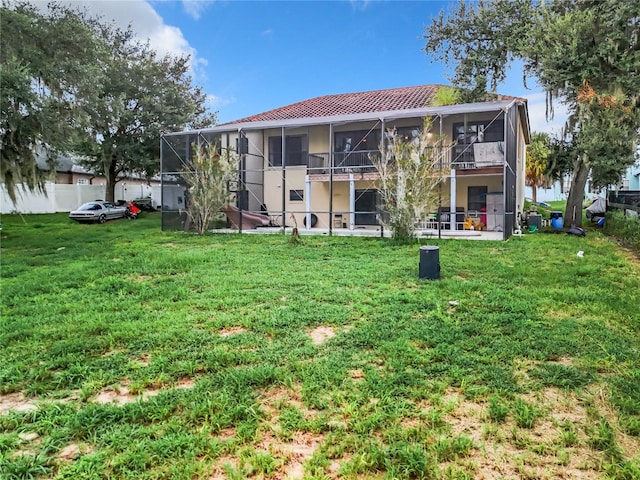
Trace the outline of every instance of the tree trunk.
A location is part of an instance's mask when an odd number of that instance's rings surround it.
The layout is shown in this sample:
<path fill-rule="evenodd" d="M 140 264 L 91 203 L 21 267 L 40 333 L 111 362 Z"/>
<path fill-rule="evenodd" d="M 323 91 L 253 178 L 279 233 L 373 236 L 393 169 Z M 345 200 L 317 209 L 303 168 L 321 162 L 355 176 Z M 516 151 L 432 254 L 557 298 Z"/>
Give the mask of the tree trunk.
<path fill-rule="evenodd" d="M 582 226 L 582 205 L 584 197 L 584 192 L 590 169 L 581 157 L 577 162 L 573 172 L 573 176 L 567 201 L 563 224 L 565 228 L 569 228 L 573 225 L 578 226 Z M 574 218 L 574 211 L 575 213 L 575 221 Z"/>
<path fill-rule="evenodd" d="M 534 184 L 532 187 L 532 203 L 535 205 L 537 205 L 537 186 Z"/>
<path fill-rule="evenodd" d="M 106 196 L 105 200 L 114 203 L 115 201 L 115 188 L 117 180 L 116 165 L 115 159 L 107 166 L 109 167 L 105 169 L 106 185 Z"/>

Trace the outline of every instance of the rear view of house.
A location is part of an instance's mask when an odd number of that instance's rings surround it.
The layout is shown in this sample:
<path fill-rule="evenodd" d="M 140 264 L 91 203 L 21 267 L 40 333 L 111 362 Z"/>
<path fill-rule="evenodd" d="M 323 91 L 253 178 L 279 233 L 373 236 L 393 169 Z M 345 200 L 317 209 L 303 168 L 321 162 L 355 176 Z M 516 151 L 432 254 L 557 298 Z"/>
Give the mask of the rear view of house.
<path fill-rule="evenodd" d="M 439 201 L 415 220 L 423 228 L 462 229 L 465 218 L 473 218 L 488 230 L 502 232 L 505 239 L 513 233 L 524 202 L 525 149 L 529 139 L 529 126 L 526 100 L 501 96 L 491 101 L 435 107 L 433 103 L 439 84 L 318 97 L 203 130 L 165 134 L 161 140 L 163 228 L 183 228 L 188 186 L 181 178 L 181 172 L 198 145 L 234 148 L 240 156 L 237 182 L 232 183 L 236 206 L 244 211 L 266 213 L 275 225 L 292 225 L 292 214 L 300 228 L 343 229 L 379 228 L 384 208 L 380 201 L 379 186 L 375 159 L 384 153 L 388 130 L 394 130 L 407 141 L 417 136 L 427 117 L 431 122 L 433 135 L 442 136 L 447 147 L 437 165 L 444 173 L 444 179 L 439 187 Z"/>

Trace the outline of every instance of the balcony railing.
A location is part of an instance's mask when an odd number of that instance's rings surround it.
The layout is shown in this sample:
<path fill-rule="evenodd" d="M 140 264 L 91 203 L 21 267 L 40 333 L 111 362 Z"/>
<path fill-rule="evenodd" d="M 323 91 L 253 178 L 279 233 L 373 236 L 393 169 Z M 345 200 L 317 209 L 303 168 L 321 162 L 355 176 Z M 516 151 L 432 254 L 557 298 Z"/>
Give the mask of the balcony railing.
<path fill-rule="evenodd" d="M 500 167 L 504 166 L 504 142 L 479 142 L 467 145 L 455 145 L 451 151 L 453 158 L 451 164 L 451 168 L 458 169 L 474 169 L 492 167 Z"/>
<path fill-rule="evenodd" d="M 333 153 L 333 173 L 375 172 L 376 168 L 371 160 L 380 156 L 380 150 L 359 150 L 350 152 L 337 152 Z M 308 174 L 326 174 L 330 172 L 331 168 L 331 153 L 314 153 L 309 155 Z"/>
<path fill-rule="evenodd" d="M 465 145 L 455 145 L 451 147 L 446 147 L 441 156 L 434 151 L 432 156 L 439 164 L 440 168 L 444 170 L 457 169 L 476 169 L 490 167 L 504 167 L 504 154 L 502 150 L 502 142 L 490 142 L 481 144 Z M 375 172 L 377 167 L 371 162 L 373 158 L 378 158 L 382 153 L 378 150 L 360 150 L 349 152 L 333 152 L 333 173 Z M 308 155 L 308 174 L 328 174 L 331 169 L 331 153 L 313 153 Z"/>

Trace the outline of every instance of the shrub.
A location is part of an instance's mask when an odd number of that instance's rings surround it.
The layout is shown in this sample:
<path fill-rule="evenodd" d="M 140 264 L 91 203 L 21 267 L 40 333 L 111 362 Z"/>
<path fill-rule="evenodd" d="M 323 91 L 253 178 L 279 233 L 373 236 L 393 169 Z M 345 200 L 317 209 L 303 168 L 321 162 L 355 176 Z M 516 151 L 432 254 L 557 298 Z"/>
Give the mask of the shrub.
<path fill-rule="evenodd" d="M 626 216 L 622 211 L 616 211 L 606 213 L 606 219 L 604 228 L 604 232 L 608 235 L 616 237 L 623 243 L 640 252 L 640 218 L 636 217 Z"/>

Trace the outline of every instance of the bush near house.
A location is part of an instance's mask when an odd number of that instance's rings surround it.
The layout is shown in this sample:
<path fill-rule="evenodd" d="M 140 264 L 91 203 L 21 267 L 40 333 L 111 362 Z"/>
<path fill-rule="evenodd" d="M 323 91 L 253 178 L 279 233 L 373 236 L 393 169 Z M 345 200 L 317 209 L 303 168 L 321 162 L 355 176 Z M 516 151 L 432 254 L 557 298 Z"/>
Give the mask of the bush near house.
<path fill-rule="evenodd" d="M 622 243 L 631 247 L 639 253 L 640 253 L 640 217 L 633 217 L 625 214 L 621 211 L 616 211 L 612 212 L 607 212 L 604 230 L 606 234 L 613 236 L 620 240 Z"/>

